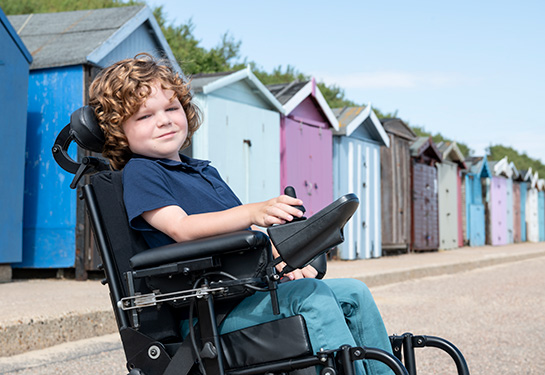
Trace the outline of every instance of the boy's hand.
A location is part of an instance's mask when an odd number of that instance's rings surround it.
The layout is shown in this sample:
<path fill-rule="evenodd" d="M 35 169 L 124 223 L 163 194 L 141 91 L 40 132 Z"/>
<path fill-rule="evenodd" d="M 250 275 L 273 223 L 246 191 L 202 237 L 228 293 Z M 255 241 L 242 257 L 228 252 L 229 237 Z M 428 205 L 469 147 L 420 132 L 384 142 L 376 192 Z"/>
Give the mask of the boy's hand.
<path fill-rule="evenodd" d="M 293 280 L 305 278 L 315 278 L 318 274 L 317 270 L 312 266 L 308 265 L 304 267 L 305 268 L 295 270 L 291 272 L 286 274 L 284 277 L 288 277 L 290 279 L 288 280 Z"/>
<path fill-rule="evenodd" d="M 292 206 L 299 206 L 304 204 L 300 199 L 290 197 L 286 195 L 281 195 L 281 196 L 262 202 L 248 205 L 252 207 L 252 223 L 259 226 L 268 227 L 277 224 L 283 224 L 287 222 L 292 221 L 294 217 L 302 217 L 303 212 Z"/>

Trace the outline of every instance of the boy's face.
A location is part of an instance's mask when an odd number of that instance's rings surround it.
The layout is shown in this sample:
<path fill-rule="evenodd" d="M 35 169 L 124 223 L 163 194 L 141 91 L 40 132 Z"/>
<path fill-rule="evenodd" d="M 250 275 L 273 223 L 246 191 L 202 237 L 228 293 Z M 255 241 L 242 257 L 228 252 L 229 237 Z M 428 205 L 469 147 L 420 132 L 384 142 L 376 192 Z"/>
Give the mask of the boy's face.
<path fill-rule="evenodd" d="M 180 161 L 179 151 L 186 139 L 188 126 L 186 116 L 182 106 L 177 97 L 171 101 L 174 93 L 172 90 L 166 90 L 162 88 L 159 83 L 152 86 L 152 92 L 136 113 L 125 122 L 122 127 L 128 141 L 130 150 L 134 153 L 153 158 L 163 158 Z"/>

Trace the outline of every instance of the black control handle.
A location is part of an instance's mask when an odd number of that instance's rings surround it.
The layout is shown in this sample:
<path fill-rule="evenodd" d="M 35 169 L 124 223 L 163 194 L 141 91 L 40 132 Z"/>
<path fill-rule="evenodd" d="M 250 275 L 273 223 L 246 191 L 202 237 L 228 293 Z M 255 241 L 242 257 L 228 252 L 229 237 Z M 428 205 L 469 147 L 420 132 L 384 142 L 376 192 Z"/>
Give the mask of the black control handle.
<path fill-rule="evenodd" d="M 297 198 L 295 190 L 292 186 L 287 186 L 284 190 L 284 194 L 293 198 Z M 295 206 L 292 206 L 303 212 L 303 215 L 306 211 L 306 210 L 303 205 L 299 205 Z M 299 218 L 294 218 L 294 221 L 304 219 L 303 217 Z"/>

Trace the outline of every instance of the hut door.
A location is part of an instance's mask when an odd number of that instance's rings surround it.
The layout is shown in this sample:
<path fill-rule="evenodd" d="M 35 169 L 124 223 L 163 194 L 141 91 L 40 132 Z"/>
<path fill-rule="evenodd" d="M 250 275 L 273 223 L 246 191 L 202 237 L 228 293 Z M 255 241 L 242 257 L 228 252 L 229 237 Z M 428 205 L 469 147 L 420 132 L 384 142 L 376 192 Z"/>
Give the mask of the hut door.
<path fill-rule="evenodd" d="M 513 181 L 510 179 L 506 179 L 506 215 L 507 243 L 514 243 L 514 226 L 513 223 L 514 217 L 513 194 Z"/>
<path fill-rule="evenodd" d="M 413 162 L 413 206 L 412 213 L 413 217 L 412 234 L 412 250 L 428 250 L 437 249 L 439 245 L 438 220 L 437 177 L 437 171 L 435 167 L 419 163 Z"/>
<path fill-rule="evenodd" d="M 490 187 L 490 215 L 491 235 L 490 240 L 492 245 L 502 245 L 507 244 L 508 237 L 507 228 L 507 182 L 505 178 L 501 177 L 493 177 Z"/>
<path fill-rule="evenodd" d="M 521 242 L 527 242 L 527 234 L 526 215 L 526 211 L 527 189 L 527 183 L 520 183 L 520 198 L 519 202 L 520 214 L 520 238 Z"/>
<path fill-rule="evenodd" d="M 439 223 L 440 243 L 439 247 L 442 249 L 452 249 L 458 247 L 458 198 L 457 165 L 446 161 L 437 165 L 439 193 L 438 195 L 439 203 Z"/>
<path fill-rule="evenodd" d="M 480 204 L 471 204 L 469 208 L 469 227 L 471 228 L 470 233 L 469 242 L 470 240 L 470 246 L 485 246 L 485 214 L 484 205 Z"/>
<path fill-rule="evenodd" d="M 539 190 L 538 195 L 538 210 L 537 214 L 538 218 L 538 226 L 539 240 L 540 242 L 545 241 L 545 192 Z"/>
<path fill-rule="evenodd" d="M 527 234 L 527 240 L 531 242 L 539 242 L 538 219 L 538 193 L 536 188 L 532 188 L 528 190 L 526 205 L 526 212 Z"/>
<path fill-rule="evenodd" d="M 520 183 L 513 183 L 513 242 L 517 243 L 521 242 L 521 222 L 520 201 Z"/>
<path fill-rule="evenodd" d="M 285 185 L 292 185 L 296 190 L 299 198 L 303 200 L 307 211 L 306 215 L 309 217 L 329 204 L 333 200 L 332 141 L 332 130 L 307 125 L 286 119 L 285 134 L 286 145 L 282 157 L 282 162 L 286 178 Z"/>

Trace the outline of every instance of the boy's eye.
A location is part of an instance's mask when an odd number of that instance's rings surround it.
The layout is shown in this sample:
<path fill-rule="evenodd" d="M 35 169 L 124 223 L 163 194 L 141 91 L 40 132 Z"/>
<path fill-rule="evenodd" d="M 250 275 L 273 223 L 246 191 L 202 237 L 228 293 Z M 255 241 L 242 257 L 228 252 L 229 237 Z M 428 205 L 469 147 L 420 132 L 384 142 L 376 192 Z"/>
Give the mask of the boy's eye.
<path fill-rule="evenodd" d="M 166 110 L 169 111 L 175 111 L 179 109 L 179 107 L 177 106 L 172 106 L 174 107 L 170 107 Z"/>
<path fill-rule="evenodd" d="M 137 121 L 143 120 L 151 116 L 149 115 L 143 115 L 138 117 L 137 116 Z"/>

